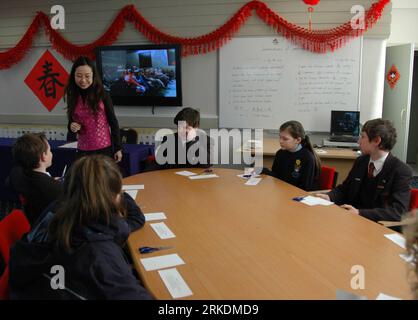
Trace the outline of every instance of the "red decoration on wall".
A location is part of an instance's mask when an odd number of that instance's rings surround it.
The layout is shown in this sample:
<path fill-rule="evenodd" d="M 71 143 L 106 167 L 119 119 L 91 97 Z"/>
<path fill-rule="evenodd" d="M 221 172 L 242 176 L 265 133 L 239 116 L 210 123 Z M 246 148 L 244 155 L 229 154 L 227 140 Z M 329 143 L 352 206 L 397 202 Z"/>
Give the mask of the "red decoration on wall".
<path fill-rule="evenodd" d="M 388 73 L 386 77 L 388 83 L 391 89 L 395 89 L 394 88 L 399 80 L 400 78 L 400 74 L 396 66 L 397 65 L 392 65 L 392 66 Z"/>
<path fill-rule="evenodd" d="M 376 0 L 365 13 L 365 29 L 352 29 L 350 21 L 331 29 L 325 30 L 311 30 L 301 27 L 286 20 L 273 11 L 264 3 L 258 0 L 253 0 L 244 5 L 222 26 L 210 33 L 192 38 L 186 38 L 169 35 L 159 30 L 146 20 L 136 9 L 133 5 L 125 6 L 119 13 L 104 34 L 93 42 L 84 46 L 74 45 L 63 37 L 58 31 L 51 28 L 49 16 L 42 12 L 38 12 L 27 31 L 17 45 L 13 48 L 4 52 L 0 52 L 0 69 L 8 68 L 19 62 L 30 49 L 34 38 L 38 31 L 43 26 L 53 48 L 69 60 L 74 60 L 81 55 L 85 55 L 95 59 L 94 51 L 96 47 L 113 44 L 125 27 L 125 21 L 129 22 L 151 42 L 159 44 L 164 43 L 169 44 L 173 43 L 182 44 L 182 56 L 201 54 L 216 50 L 221 47 L 233 37 L 254 11 L 258 17 L 278 33 L 292 42 L 307 50 L 318 53 L 333 51 L 344 46 L 350 39 L 361 35 L 375 24 L 380 18 L 383 10 L 390 0 Z"/>
<path fill-rule="evenodd" d="M 308 20 L 308 30 L 311 31 L 312 29 L 312 13 L 314 10 L 314 8 L 312 7 L 311 6 L 315 6 L 316 5 L 321 1 L 319 0 L 303 0 L 305 4 L 310 5 L 312 5 L 309 7 L 308 10 L 309 15 Z"/>
<path fill-rule="evenodd" d="M 321 0 L 303 0 L 303 1 L 305 4 L 314 6 L 318 4 L 320 1 Z"/>
<path fill-rule="evenodd" d="M 68 79 L 68 73 L 54 56 L 53 56 L 47 49 L 30 72 L 24 81 L 33 92 L 39 99 L 48 111 L 52 111 L 64 94 L 64 89 Z"/>

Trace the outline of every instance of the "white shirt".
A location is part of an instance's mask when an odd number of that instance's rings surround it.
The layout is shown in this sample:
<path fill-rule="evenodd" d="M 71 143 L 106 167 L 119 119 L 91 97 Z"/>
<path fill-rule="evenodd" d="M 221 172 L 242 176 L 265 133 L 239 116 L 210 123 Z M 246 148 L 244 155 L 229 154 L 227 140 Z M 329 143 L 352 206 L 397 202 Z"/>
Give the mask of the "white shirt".
<path fill-rule="evenodd" d="M 370 158 L 369 165 L 372 161 L 374 165 L 373 177 L 374 175 L 374 177 L 378 175 L 382 169 L 385 161 L 389 153 L 387 151 L 384 156 L 376 160 L 371 160 Z"/>

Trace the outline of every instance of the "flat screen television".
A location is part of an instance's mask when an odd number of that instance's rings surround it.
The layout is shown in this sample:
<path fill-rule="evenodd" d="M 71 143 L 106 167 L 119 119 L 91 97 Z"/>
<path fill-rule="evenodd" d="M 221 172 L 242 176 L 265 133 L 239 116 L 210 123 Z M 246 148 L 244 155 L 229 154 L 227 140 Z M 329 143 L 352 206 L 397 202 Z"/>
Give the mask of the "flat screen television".
<path fill-rule="evenodd" d="M 181 70 L 180 53 L 180 45 L 171 45 L 138 45 L 98 47 L 96 53 L 97 65 L 99 73 L 103 81 L 105 90 L 109 92 L 113 102 L 116 105 L 133 106 L 182 106 Z"/>

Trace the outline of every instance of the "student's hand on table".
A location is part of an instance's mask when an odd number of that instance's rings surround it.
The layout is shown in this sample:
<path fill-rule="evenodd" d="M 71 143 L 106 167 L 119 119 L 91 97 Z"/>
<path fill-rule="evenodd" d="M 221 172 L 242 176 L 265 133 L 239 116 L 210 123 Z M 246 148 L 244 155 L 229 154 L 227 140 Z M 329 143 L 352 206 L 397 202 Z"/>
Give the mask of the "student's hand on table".
<path fill-rule="evenodd" d="M 318 193 L 313 196 L 320 198 L 321 198 L 325 200 L 330 201 L 330 197 L 326 194 L 322 193 Z"/>
<path fill-rule="evenodd" d="M 119 151 L 115 153 L 114 158 L 116 162 L 117 163 L 121 161 L 122 159 L 122 152 L 120 149 Z"/>
<path fill-rule="evenodd" d="M 345 205 L 341 205 L 340 207 L 347 210 L 350 213 L 359 215 L 357 214 L 359 214 L 359 210 L 352 206 L 347 204 L 343 204 Z"/>
<path fill-rule="evenodd" d="M 76 122 L 72 122 L 70 125 L 70 128 L 73 133 L 74 133 L 78 132 L 81 128 L 81 125 L 80 124 Z"/>

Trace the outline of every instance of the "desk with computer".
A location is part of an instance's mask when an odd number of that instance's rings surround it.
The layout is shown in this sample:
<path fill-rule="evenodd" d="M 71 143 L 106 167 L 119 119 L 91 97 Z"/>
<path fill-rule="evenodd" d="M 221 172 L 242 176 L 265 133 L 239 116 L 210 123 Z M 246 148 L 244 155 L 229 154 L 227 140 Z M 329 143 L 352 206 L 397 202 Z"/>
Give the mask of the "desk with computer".
<path fill-rule="evenodd" d="M 330 135 L 328 139 L 323 139 L 323 147 L 344 148 L 351 148 L 357 150 L 359 149 L 358 140 L 360 133 L 360 111 L 336 111 L 332 110 L 331 113 L 331 118 Z"/>

